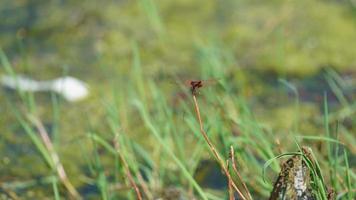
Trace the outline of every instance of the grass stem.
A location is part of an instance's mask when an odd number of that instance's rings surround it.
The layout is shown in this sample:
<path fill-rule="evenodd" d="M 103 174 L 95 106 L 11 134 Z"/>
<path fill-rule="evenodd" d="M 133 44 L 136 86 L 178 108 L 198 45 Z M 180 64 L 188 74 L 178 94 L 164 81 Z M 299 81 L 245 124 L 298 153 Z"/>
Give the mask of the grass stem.
<path fill-rule="evenodd" d="M 233 187 L 243 200 L 246 200 L 246 198 L 238 188 L 232 179 L 230 174 L 223 160 L 217 151 L 215 147 L 212 142 L 211 142 L 204 129 L 202 121 L 198 104 L 196 97 L 196 96 L 194 93 L 192 94 L 193 98 L 195 111 L 197 115 L 198 120 L 200 127 L 200 131 L 202 135 L 207 143 L 216 160 L 217 160 L 228 179 L 229 183 L 231 182 L 232 187 Z"/>
<path fill-rule="evenodd" d="M 39 133 L 44 144 L 47 149 L 54 164 L 54 166 L 60 180 L 65 187 L 66 188 L 73 199 L 82 199 L 78 192 L 77 192 L 75 188 L 69 180 L 62 164 L 57 153 L 54 148 L 50 138 L 44 126 L 41 121 L 34 116 L 32 115 L 27 115 L 28 119 L 34 124 Z"/>
<path fill-rule="evenodd" d="M 136 196 L 138 200 L 142 200 L 142 197 L 139 189 L 133 178 L 133 177 L 131 173 L 128 165 L 124 157 L 121 153 L 120 151 L 120 147 L 118 139 L 118 135 L 116 135 L 114 143 L 114 145 L 116 152 L 120 159 L 126 172 L 126 175 L 130 183 L 136 194 Z"/>

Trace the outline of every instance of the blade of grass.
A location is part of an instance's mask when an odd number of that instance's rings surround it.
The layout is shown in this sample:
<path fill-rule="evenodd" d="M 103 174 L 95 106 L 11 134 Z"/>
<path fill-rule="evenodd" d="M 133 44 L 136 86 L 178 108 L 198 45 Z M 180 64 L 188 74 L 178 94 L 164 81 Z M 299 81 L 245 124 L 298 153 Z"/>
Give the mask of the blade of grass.
<path fill-rule="evenodd" d="M 53 183 L 53 180 L 59 181 L 57 176 L 54 176 L 50 175 L 52 176 L 41 177 L 34 179 L 21 181 L 3 182 L 0 185 L 1 189 L 2 188 L 13 190 L 25 190 L 34 187 L 39 184 L 45 185 L 49 185 Z"/>
<path fill-rule="evenodd" d="M 294 137 L 306 140 L 316 140 L 330 142 L 337 144 L 339 144 L 345 146 L 345 144 L 336 139 L 330 138 L 324 136 L 320 136 L 304 135 L 297 135 Z"/>
<path fill-rule="evenodd" d="M 53 179 L 52 181 L 52 185 L 54 194 L 54 199 L 56 200 L 60 200 L 60 198 L 58 186 L 57 180 Z"/>
<path fill-rule="evenodd" d="M 301 155 L 301 153 L 299 152 L 291 152 L 289 153 L 284 153 L 276 156 L 266 161 L 264 165 L 263 166 L 262 175 L 262 179 L 265 183 L 266 181 L 265 176 L 267 167 L 272 164 L 275 160 L 283 157 L 288 156 Z"/>
<path fill-rule="evenodd" d="M 348 189 L 347 196 L 348 200 L 354 199 L 355 195 L 355 192 L 352 192 L 352 187 L 350 175 L 350 171 L 348 159 L 347 153 L 345 149 L 344 148 L 344 152 L 345 166 L 346 166 L 345 171 L 345 178 L 347 185 L 347 191 Z"/>
<path fill-rule="evenodd" d="M 11 76 L 14 80 L 17 80 L 17 76 L 14 70 L 13 70 L 11 65 L 7 57 L 1 47 L 0 48 L 0 59 L 1 63 L 4 68 L 5 72 Z M 23 102 L 27 102 L 25 100 L 25 93 L 21 90 L 19 90 L 19 87 L 17 82 L 16 87 L 17 88 L 16 90 L 18 93 Z"/>
<path fill-rule="evenodd" d="M 95 134 L 91 132 L 88 132 L 88 137 L 92 139 L 92 141 L 94 149 L 94 161 L 96 176 L 96 184 L 98 187 L 100 191 L 101 197 L 104 200 L 109 200 L 109 193 L 107 180 L 102 164 L 100 160 L 100 157 L 98 153 L 98 146 L 97 142 L 99 142 L 93 138 L 95 138 Z M 114 152 L 115 152 L 113 148 L 112 150 Z M 108 146 L 103 146 L 106 147 Z"/>
<path fill-rule="evenodd" d="M 325 75 L 326 80 L 332 91 L 335 95 L 340 103 L 341 103 L 343 107 L 347 107 L 349 106 L 349 102 L 348 101 L 345 97 L 343 93 L 342 88 L 340 88 L 338 84 L 341 84 L 341 80 L 342 80 L 337 74 L 335 71 L 328 70 L 326 77 Z"/>

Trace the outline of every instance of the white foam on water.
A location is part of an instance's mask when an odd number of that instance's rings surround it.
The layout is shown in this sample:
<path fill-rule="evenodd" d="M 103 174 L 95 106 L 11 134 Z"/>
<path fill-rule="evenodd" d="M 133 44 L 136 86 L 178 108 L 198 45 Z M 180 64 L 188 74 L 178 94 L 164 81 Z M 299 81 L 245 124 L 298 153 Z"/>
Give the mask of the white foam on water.
<path fill-rule="evenodd" d="M 84 82 L 76 78 L 69 76 L 61 77 L 53 80 L 43 81 L 37 81 L 21 75 L 14 76 L 2 75 L 1 78 L 1 83 L 2 85 L 11 89 L 31 92 L 46 91 L 52 91 L 57 93 L 61 95 L 68 101 L 72 102 L 81 100 L 87 97 L 89 93 L 89 89 L 88 85 Z"/>

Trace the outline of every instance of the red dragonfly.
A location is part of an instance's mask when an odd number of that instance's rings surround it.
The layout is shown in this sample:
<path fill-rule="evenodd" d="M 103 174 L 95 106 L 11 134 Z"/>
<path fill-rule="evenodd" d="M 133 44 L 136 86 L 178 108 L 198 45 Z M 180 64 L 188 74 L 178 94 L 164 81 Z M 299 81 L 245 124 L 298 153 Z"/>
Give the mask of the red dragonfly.
<path fill-rule="evenodd" d="M 217 83 L 219 79 L 215 79 L 201 80 L 197 79 L 191 80 L 193 79 L 187 80 L 183 80 L 176 78 L 176 81 L 172 81 L 169 83 L 176 85 L 182 86 L 185 88 L 182 90 L 189 88 L 192 95 L 197 95 L 199 91 L 200 88 L 205 88 L 205 87 L 213 85 Z M 173 99 L 173 105 L 176 106 L 180 103 L 181 100 L 184 101 L 188 99 L 190 98 L 188 97 L 186 92 L 177 92 L 176 94 L 175 92 L 175 96 Z"/>
<path fill-rule="evenodd" d="M 198 89 L 211 85 L 215 84 L 219 81 L 216 79 L 210 79 L 206 80 L 187 80 L 183 83 L 188 87 L 190 87 L 190 90 L 193 95 L 196 95 L 198 93 Z"/>

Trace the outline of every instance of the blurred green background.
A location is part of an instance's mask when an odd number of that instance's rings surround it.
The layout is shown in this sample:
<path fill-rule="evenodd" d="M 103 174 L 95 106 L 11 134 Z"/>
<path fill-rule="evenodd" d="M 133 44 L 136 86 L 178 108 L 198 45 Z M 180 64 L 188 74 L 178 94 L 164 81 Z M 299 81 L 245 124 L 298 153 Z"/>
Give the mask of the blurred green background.
<path fill-rule="evenodd" d="M 0 5 L 0 46 L 17 74 L 23 74 L 38 80 L 46 80 L 69 74 L 86 82 L 90 87 L 90 96 L 82 102 L 69 103 L 59 98 L 54 110 L 50 94 L 44 93 L 35 94 L 36 112 L 50 132 L 57 150 L 71 180 L 85 198 L 96 198 L 101 195 L 87 164 L 91 156 L 92 142 L 85 138 L 88 132 L 102 133 L 103 138 L 111 140 L 110 127 L 104 122 L 110 113 L 107 105 L 119 98 L 120 127 L 126 132 L 128 139 L 143 146 L 155 162 L 159 156 L 158 150 L 153 150 L 157 142 L 153 139 L 133 106 L 132 100 L 139 97 L 153 114 L 156 107 L 149 109 L 157 100 L 151 92 L 157 90 L 167 101 L 168 109 L 173 110 L 176 119 L 183 121 L 187 111 L 175 103 L 181 90 L 175 79 L 204 79 L 215 78 L 220 80 L 220 84 L 212 88 L 211 97 L 202 91 L 203 107 L 209 120 L 207 129 L 218 131 L 225 128 L 215 127 L 212 117 L 219 115 L 218 119 L 224 121 L 224 115 L 241 115 L 226 110 L 230 105 L 225 96 L 242 97 L 264 131 L 271 133 L 282 143 L 280 153 L 275 149 L 275 154 L 296 150 L 292 136 L 287 133 L 294 129 L 298 117 L 298 135 L 324 135 L 323 105 L 326 94 L 332 123 L 340 125 L 338 138 L 350 152 L 350 165 L 354 173 L 355 168 L 356 54 L 356 0 L 275 0 L 267 1 L 245 0 L 108 0 L 98 1 L 50 0 L 1 0 Z M 0 93 L 0 186 L 16 193 L 24 199 L 52 199 L 51 185 L 44 179 L 51 173 L 14 115 L 13 104 L 21 110 L 24 103 L 14 92 L 3 89 Z M 184 188 L 184 181 L 157 173 L 158 184 L 153 184 L 157 190 L 163 190 L 171 185 Z M 114 167 L 110 156 L 103 152 L 99 152 L 104 168 L 109 171 Z M 306 143 L 321 153 L 320 159 L 326 159 L 321 141 Z M 267 198 L 269 186 L 260 188 L 256 186 L 253 191 L 256 196 Z M 239 132 L 229 121 L 220 125 L 227 128 L 226 132 Z M 255 172 L 246 170 L 242 173 L 249 177 Z M 158 124 L 164 130 L 165 122 L 163 117 Z M 187 144 L 196 142 L 191 137 Z M 214 112 L 215 105 L 222 109 Z M 0 76 L 6 73 L 1 67 Z M 120 195 L 108 198 L 121 199 Z M 206 153 L 202 160 L 210 156 Z M 179 126 L 189 126 L 183 123 Z M 221 151 L 226 151 L 221 145 Z"/>

